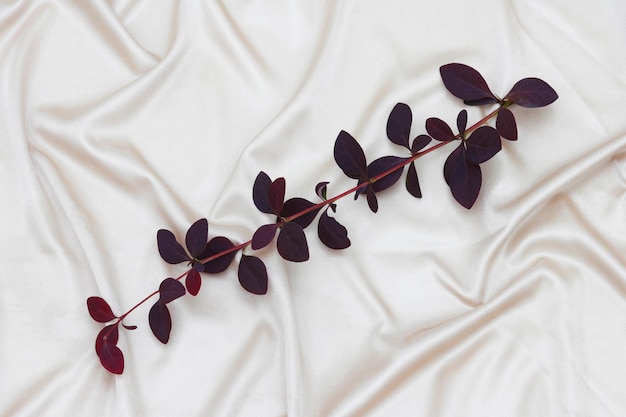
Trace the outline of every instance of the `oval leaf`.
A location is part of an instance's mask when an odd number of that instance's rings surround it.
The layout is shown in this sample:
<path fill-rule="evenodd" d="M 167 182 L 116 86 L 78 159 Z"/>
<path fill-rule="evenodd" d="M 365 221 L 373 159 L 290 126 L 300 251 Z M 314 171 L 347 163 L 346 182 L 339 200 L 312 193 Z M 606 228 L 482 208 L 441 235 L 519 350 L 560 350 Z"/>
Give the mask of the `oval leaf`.
<path fill-rule="evenodd" d="M 409 149 L 409 139 L 412 120 L 412 113 L 410 108 L 407 104 L 401 103 L 397 103 L 391 112 L 389 116 L 386 129 L 388 138 L 394 143 Z"/>
<path fill-rule="evenodd" d="M 362 148 L 358 142 L 348 133 L 342 130 L 337 137 L 334 148 L 334 157 L 337 164 L 349 178 L 367 180 L 367 168 L 366 159 Z"/>
<path fill-rule="evenodd" d="M 239 265 L 238 272 L 238 278 L 241 285 L 244 289 L 253 294 L 262 295 L 267 293 L 268 287 L 268 277 L 266 267 L 262 260 L 257 257 L 245 255 L 242 255 Z"/>
<path fill-rule="evenodd" d="M 321 214 L 318 224 L 318 235 L 321 241 L 328 247 L 332 249 L 344 249 L 350 246 L 351 243 L 347 235 L 347 229 L 333 218 L 327 215 L 327 210 Z"/>
<path fill-rule="evenodd" d="M 303 229 L 299 224 L 292 222 L 283 223 L 277 239 L 277 248 L 279 253 L 284 259 L 295 262 L 302 262 L 309 259 L 309 252 L 305 234 Z"/>
<path fill-rule="evenodd" d="M 482 126 L 473 132 L 466 142 L 467 147 L 466 154 L 467 161 L 473 164 L 483 163 L 491 158 L 501 150 L 501 142 L 499 133 L 493 127 L 487 126 Z"/>
<path fill-rule="evenodd" d="M 506 108 L 501 108 L 498 113 L 496 120 L 496 128 L 501 137 L 513 141 L 517 141 L 517 128 L 515 118 L 512 111 Z"/>
<path fill-rule="evenodd" d="M 89 297 L 87 300 L 87 306 L 90 316 L 96 321 L 101 323 L 105 323 L 117 318 L 117 316 L 113 313 L 111 308 L 107 302 L 103 298 L 99 297 Z"/>
<path fill-rule="evenodd" d="M 188 273 L 185 279 L 185 285 L 188 291 L 192 296 L 196 296 L 198 294 L 201 287 L 201 275 L 197 270 L 192 268 Z"/>
<path fill-rule="evenodd" d="M 149 312 L 149 322 L 151 330 L 157 339 L 164 344 L 168 343 L 172 325 L 171 316 L 168 308 L 165 303 L 159 300 L 152 307 Z"/>
<path fill-rule="evenodd" d="M 231 249 L 235 246 L 228 238 L 222 236 L 218 236 L 213 238 L 208 242 L 206 247 L 202 254 L 197 257 L 200 259 L 206 259 Z M 233 251 L 205 263 L 203 272 L 215 274 L 225 271 L 229 266 L 233 260 L 237 252 Z"/>
<path fill-rule="evenodd" d="M 113 324 L 104 327 L 99 333 L 96 338 L 95 346 L 96 354 L 99 355 L 103 346 L 106 344 L 116 345 L 119 337 L 118 324 Z"/>
<path fill-rule="evenodd" d="M 411 162 L 409 166 L 406 178 L 406 183 L 405 181 L 406 188 L 410 194 L 417 198 L 422 198 L 421 188 L 420 187 L 417 173 L 416 168 L 414 162 Z"/>
<path fill-rule="evenodd" d="M 205 248 L 207 243 L 208 227 L 208 220 L 204 218 L 197 221 L 191 225 L 187 232 L 185 242 L 188 250 L 192 257 L 195 257 L 201 253 Z"/>
<path fill-rule="evenodd" d="M 367 186 L 365 191 L 366 193 L 368 206 L 373 213 L 376 213 L 378 210 L 378 204 L 374 189 L 370 184 L 369 186 Z"/>
<path fill-rule="evenodd" d="M 184 285 L 179 281 L 175 279 L 171 278 L 167 278 L 163 280 L 159 287 L 160 299 L 164 304 L 168 303 L 182 296 L 186 293 Z"/>
<path fill-rule="evenodd" d="M 427 135 L 424 134 L 417 136 L 414 140 L 411 146 L 411 153 L 414 155 L 425 147 L 431 142 L 432 138 Z"/>
<path fill-rule="evenodd" d="M 315 191 L 319 198 L 325 201 L 327 198 L 327 185 L 330 183 L 327 181 L 323 182 L 319 182 L 316 186 Z"/>
<path fill-rule="evenodd" d="M 172 264 L 176 264 L 191 260 L 181 245 L 177 241 L 174 235 L 171 231 L 164 229 L 160 229 L 157 233 L 157 242 L 160 255 L 165 262 Z"/>
<path fill-rule="evenodd" d="M 542 107 L 548 105 L 557 100 L 558 96 L 553 88 L 543 80 L 536 78 L 526 78 L 517 82 L 506 96 L 505 98 L 520 106 L 530 108 Z"/>
<path fill-rule="evenodd" d="M 253 200 L 255 205 L 261 212 L 269 214 L 273 214 L 269 201 L 269 190 L 272 183 L 271 179 L 265 172 L 261 171 L 257 176 L 254 183 L 253 188 Z"/>
<path fill-rule="evenodd" d="M 444 121 L 438 118 L 427 118 L 425 125 L 426 129 L 429 135 L 433 138 L 440 141 L 449 141 L 457 139 L 449 125 Z"/>
<path fill-rule="evenodd" d="M 448 157 L 444 165 L 444 177 L 451 190 L 453 196 L 463 207 L 470 209 L 476 200 L 480 190 L 482 179 L 481 171 L 479 166 L 472 164 L 467 161 L 463 144 L 461 144 Z"/>
<path fill-rule="evenodd" d="M 104 344 L 101 349 L 98 355 L 101 363 L 104 368 L 110 372 L 114 374 L 122 374 L 124 369 L 124 359 L 122 351 L 114 344 Z"/>
<path fill-rule="evenodd" d="M 252 239 L 251 246 L 253 250 L 258 250 L 263 248 L 269 244 L 273 239 L 276 233 L 279 224 L 273 223 L 275 224 L 269 224 L 259 227 L 253 235 Z"/>
<path fill-rule="evenodd" d="M 284 202 L 286 183 L 285 178 L 281 177 L 273 181 L 269 189 L 269 194 L 268 198 L 271 210 L 274 215 L 279 215 L 282 210 Z"/>
<path fill-rule="evenodd" d="M 404 158 L 392 156 L 384 156 L 372 162 L 367 169 L 368 177 L 370 180 L 402 164 L 408 158 Z M 375 192 L 379 192 L 388 188 L 395 184 L 401 176 L 404 168 L 399 168 L 394 171 L 377 180 L 372 183 L 372 187 Z"/>
<path fill-rule="evenodd" d="M 457 118 L 457 127 L 459 131 L 460 135 L 464 135 L 467 125 L 468 115 L 466 110 L 461 110 L 458 115 Z"/>
<path fill-rule="evenodd" d="M 470 66 L 458 63 L 452 63 L 440 67 L 440 73 L 445 87 L 455 96 L 463 100 L 468 104 L 474 105 L 480 103 L 480 104 L 495 103 L 499 101 L 490 90 L 485 80 L 479 72 Z"/>
<path fill-rule="evenodd" d="M 299 213 L 316 205 L 315 204 L 303 198 L 295 197 L 297 198 L 292 198 L 286 201 L 280 214 L 280 217 L 287 218 Z M 305 228 L 311 224 L 315 218 L 321 207 L 315 209 L 290 221 L 296 223 Z"/>

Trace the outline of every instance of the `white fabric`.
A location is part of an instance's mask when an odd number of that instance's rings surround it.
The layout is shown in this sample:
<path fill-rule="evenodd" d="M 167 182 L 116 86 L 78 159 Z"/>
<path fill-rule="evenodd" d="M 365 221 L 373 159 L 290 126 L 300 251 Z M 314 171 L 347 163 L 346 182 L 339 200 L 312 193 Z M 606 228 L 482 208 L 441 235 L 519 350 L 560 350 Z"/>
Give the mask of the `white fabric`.
<path fill-rule="evenodd" d="M 3 0 L 0 7 L 0 416 L 56 416 L 453 417 L 626 416 L 626 95 L 626 3 L 621 0 L 571 1 L 500 0 L 431 2 L 410 0 L 222 1 L 168 0 Z M 353 186 L 332 160 L 332 147 L 342 128 L 359 140 L 369 159 L 403 152 L 385 138 L 385 121 L 396 102 L 406 102 L 414 112 L 413 136 L 423 132 L 426 117 L 439 117 L 452 123 L 463 105 L 443 88 L 437 68 L 449 62 L 463 62 L 481 71 L 496 94 L 504 95 L 516 80 L 535 75 L 553 86 L 561 98 L 545 109 L 514 109 L 521 137 L 483 166 L 484 182 L 477 204 L 469 211 L 454 202 L 441 174 L 448 146 L 417 161 L 424 199 L 416 201 L 400 185 L 381 194 L 379 214 L 370 214 L 364 200 L 341 199 L 336 218 L 347 227 L 353 246 L 338 253 L 325 248 L 308 228 L 311 261 L 299 264 L 284 262 L 272 247 L 258 252 L 271 274 L 267 296 L 248 295 L 238 284 L 235 264 L 221 275 L 204 277 L 200 295 L 172 302 L 173 332 L 166 346 L 152 336 L 147 321 L 148 301 L 124 321 L 140 329 L 121 332 L 119 345 L 127 359 L 124 374 L 115 377 L 102 368 L 92 346 L 101 327 L 88 316 L 85 301 L 88 296 L 103 296 L 120 315 L 184 268 L 163 263 L 156 250 L 156 230 L 168 227 L 182 240 L 189 224 L 202 217 L 209 219 L 211 236 L 224 235 L 240 243 L 271 218 L 253 207 L 250 188 L 259 170 L 287 180 L 287 194 L 315 200 L 314 185 L 328 180 L 332 196 Z M 469 108 L 470 124 L 489 110 Z"/>

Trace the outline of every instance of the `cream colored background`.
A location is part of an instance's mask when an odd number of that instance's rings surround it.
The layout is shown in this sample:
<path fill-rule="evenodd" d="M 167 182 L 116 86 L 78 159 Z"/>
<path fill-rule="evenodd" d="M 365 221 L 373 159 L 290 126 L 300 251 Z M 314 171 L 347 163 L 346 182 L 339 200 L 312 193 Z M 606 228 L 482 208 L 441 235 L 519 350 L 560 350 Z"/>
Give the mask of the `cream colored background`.
<path fill-rule="evenodd" d="M 570 1 L 263 0 L 1 1 L 0 8 L 0 416 L 441 417 L 617 417 L 626 415 L 626 6 L 622 0 Z M 561 98 L 545 110 L 515 109 L 521 137 L 483 166 L 484 184 L 476 205 L 470 212 L 454 203 L 441 174 L 447 148 L 418 161 L 424 199 L 415 200 L 399 186 L 380 195 L 380 213 L 372 215 L 363 201 L 341 200 L 337 217 L 348 229 L 353 246 L 342 253 L 325 249 L 309 229 L 311 261 L 301 264 L 283 262 L 271 248 L 260 252 L 270 272 L 270 292 L 264 297 L 249 295 L 238 285 L 235 268 L 205 279 L 199 297 L 186 297 L 171 304 L 174 325 L 169 345 L 163 346 L 149 333 L 147 303 L 126 320 L 140 329 L 119 336 L 127 367 L 122 376 L 112 376 L 101 367 L 92 347 L 100 326 L 87 315 L 85 299 L 93 294 L 106 298 L 118 314 L 157 288 L 162 279 L 183 272 L 159 260 L 155 236 L 158 228 L 170 228 L 180 239 L 191 222 L 207 216 L 211 235 L 222 234 L 242 243 L 269 217 L 253 208 L 250 189 L 258 171 L 287 178 L 287 195 L 314 199 L 314 184 L 326 180 L 333 195 L 352 186 L 332 160 L 332 145 L 341 128 L 358 138 L 370 159 L 403 151 L 385 138 L 386 119 L 395 102 L 406 102 L 414 110 L 413 136 L 424 132 L 423 120 L 434 115 L 452 123 L 463 104 L 444 90 L 437 69 L 447 62 L 463 62 L 480 70 L 496 94 L 503 95 L 518 79 L 536 75 L 556 88 Z M 470 124 L 489 110 L 470 108 Z"/>

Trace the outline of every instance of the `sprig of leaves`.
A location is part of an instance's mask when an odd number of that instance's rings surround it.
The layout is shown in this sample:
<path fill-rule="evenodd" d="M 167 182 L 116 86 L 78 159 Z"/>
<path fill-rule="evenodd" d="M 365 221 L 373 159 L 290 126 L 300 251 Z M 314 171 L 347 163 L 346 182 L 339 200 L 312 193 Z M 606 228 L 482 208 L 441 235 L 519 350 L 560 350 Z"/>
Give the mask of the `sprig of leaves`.
<path fill-rule="evenodd" d="M 122 374 L 124 367 L 124 356 L 118 345 L 120 324 L 127 330 L 137 329 L 122 322 L 138 306 L 154 296 L 159 296 L 149 311 L 149 325 L 156 338 L 163 344 L 168 343 L 172 328 L 172 319 L 168 304 L 188 294 L 196 296 L 201 289 L 202 275 L 224 272 L 235 260 L 237 252 L 242 251 L 238 261 L 238 280 L 243 289 L 255 295 L 267 294 L 269 286 L 268 270 L 260 256 L 274 241 L 278 254 L 289 262 L 306 262 L 310 255 L 305 229 L 318 218 L 317 235 L 321 242 L 330 249 L 347 249 L 351 244 L 347 229 L 336 219 L 337 201 L 353 193 L 355 200 L 364 193 L 369 208 L 374 214 L 379 210 L 378 194 L 396 184 L 408 166 L 404 184 L 409 194 L 416 198 L 423 198 L 415 160 L 450 143 L 457 144 L 444 162 L 443 175 L 454 199 L 468 210 L 476 203 L 482 184 L 482 166 L 502 149 L 501 137 L 513 142 L 518 139 L 517 121 L 510 107 L 514 105 L 530 108 L 543 107 L 555 101 L 559 96 L 547 83 L 537 78 L 525 78 L 515 83 L 508 93 L 501 98 L 492 93 L 486 81 L 478 71 L 464 64 L 452 63 L 439 68 L 443 84 L 452 94 L 470 106 L 497 106 L 485 117 L 468 128 L 468 112 L 462 108 L 456 117 L 456 131 L 445 121 L 436 117 L 426 118 L 423 133 L 411 135 L 413 116 L 410 107 L 403 103 L 396 104 L 388 118 L 386 128 L 387 139 L 404 149 L 404 155 L 388 155 L 377 158 L 368 164 L 364 150 L 352 135 L 342 130 L 336 139 L 333 151 L 335 162 L 347 177 L 357 182 L 355 186 L 331 198 L 327 196 L 329 181 L 318 182 L 314 191 L 320 201 L 316 203 L 301 197 L 286 198 L 286 181 L 283 176 L 273 180 L 262 170 L 257 176 L 252 187 L 252 200 L 258 210 L 270 216 L 271 220 L 256 229 L 250 240 L 236 245 L 228 237 L 216 236 L 209 239 L 209 222 L 203 218 L 193 223 L 186 232 L 183 246 L 172 231 L 163 228 L 157 232 L 157 247 L 162 259 L 169 264 L 187 263 L 189 269 L 176 278 L 165 278 L 157 290 L 122 315 L 116 315 L 106 300 L 100 297 L 88 297 L 87 302 L 88 313 L 97 322 L 106 324 L 96 336 L 95 350 L 104 368 L 115 374 Z M 495 128 L 486 124 L 495 117 Z"/>

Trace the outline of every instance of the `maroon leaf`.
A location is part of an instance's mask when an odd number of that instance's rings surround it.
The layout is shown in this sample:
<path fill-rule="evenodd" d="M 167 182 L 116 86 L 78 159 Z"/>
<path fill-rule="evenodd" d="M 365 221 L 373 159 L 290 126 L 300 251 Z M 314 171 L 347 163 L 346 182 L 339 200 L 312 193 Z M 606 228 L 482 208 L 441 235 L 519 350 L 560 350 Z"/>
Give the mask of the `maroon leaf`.
<path fill-rule="evenodd" d="M 499 133 L 493 127 L 487 126 L 482 126 L 473 132 L 466 142 L 467 147 L 465 156 L 468 162 L 476 165 L 484 162 L 488 160 L 501 150 L 501 142 Z"/>
<path fill-rule="evenodd" d="M 200 259 L 205 259 L 231 249 L 235 246 L 228 238 L 222 236 L 218 236 L 211 239 L 208 243 L 203 253 L 197 257 Z M 229 266 L 233 260 L 237 252 L 233 251 L 226 254 L 205 263 L 203 272 L 215 274 L 225 271 Z"/>
<path fill-rule="evenodd" d="M 457 139 L 449 125 L 444 121 L 438 118 L 428 118 L 426 121 L 426 129 L 429 135 L 433 138 L 440 141 L 448 141 Z"/>
<path fill-rule="evenodd" d="M 168 308 L 162 300 L 158 300 L 152 307 L 149 312 L 149 323 L 153 333 L 158 340 L 164 344 L 168 343 L 172 325 L 171 316 Z"/>
<path fill-rule="evenodd" d="M 116 345 L 119 337 L 118 324 L 113 324 L 104 327 L 99 333 L 96 338 L 95 346 L 96 354 L 99 355 L 104 344 L 109 344 Z"/>
<path fill-rule="evenodd" d="M 543 80 L 536 78 L 526 78 L 517 82 L 506 96 L 505 99 L 511 101 L 520 106 L 530 108 L 542 107 L 550 104 L 556 100 L 558 96 L 554 89 Z"/>
<path fill-rule="evenodd" d="M 342 130 L 337 137 L 334 148 L 334 157 L 337 164 L 348 177 L 359 180 L 367 180 L 367 168 L 366 159 L 362 148 L 356 140 L 348 133 Z"/>
<path fill-rule="evenodd" d="M 188 250 L 192 257 L 196 257 L 198 255 L 205 249 L 207 242 L 208 227 L 208 223 L 207 219 L 200 219 L 191 225 L 187 232 L 185 242 Z"/>
<path fill-rule="evenodd" d="M 273 239 L 276 233 L 276 231 L 279 225 L 278 223 L 272 223 L 274 224 L 269 224 L 259 227 L 253 235 L 252 239 L 251 246 L 253 250 L 258 250 L 263 248 L 269 244 Z"/>
<path fill-rule="evenodd" d="M 458 115 L 457 118 L 457 127 L 461 136 L 464 135 L 467 125 L 468 116 L 466 110 L 461 110 Z"/>
<path fill-rule="evenodd" d="M 517 141 L 517 128 L 515 118 L 512 111 L 504 107 L 499 110 L 496 120 L 496 128 L 501 137 L 513 141 Z"/>
<path fill-rule="evenodd" d="M 284 202 L 286 183 L 285 178 L 281 177 L 273 181 L 269 189 L 268 201 L 273 214 L 279 215 L 282 210 Z"/>
<path fill-rule="evenodd" d="M 99 297 L 89 297 L 87 300 L 87 306 L 90 316 L 96 321 L 102 323 L 106 323 L 118 317 L 113 313 L 111 308 L 107 302 L 103 298 Z"/>
<path fill-rule="evenodd" d="M 104 368 L 110 372 L 116 374 L 122 374 L 124 369 L 124 359 L 122 351 L 115 345 L 106 343 L 102 347 L 98 355 L 101 363 Z"/>
<path fill-rule="evenodd" d="M 414 140 L 411 147 L 411 151 L 413 155 L 415 154 L 425 147 L 430 143 L 432 139 L 430 136 L 422 134 L 422 135 L 417 136 Z"/>
<path fill-rule="evenodd" d="M 198 294 L 201 287 L 201 276 L 199 272 L 195 269 L 191 269 L 187 274 L 185 281 L 185 285 L 188 291 L 192 296 L 196 296 Z"/>
<path fill-rule="evenodd" d="M 269 214 L 273 214 L 269 201 L 269 190 L 272 183 L 271 179 L 265 172 L 261 171 L 257 176 L 254 183 L 253 188 L 253 200 L 256 207 L 262 212 Z"/>
<path fill-rule="evenodd" d="M 440 67 L 440 73 L 445 87 L 455 96 L 465 101 L 466 104 L 472 105 L 494 103 L 499 102 L 490 90 L 486 82 L 480 73 L 472 67 L 458 63 L 452 63 Z"/>
<path fill-rule="evenodd" d="M 267 293 L 268 287 L 268 277 L 266 267 L 262 260 L 254 256 L 242 255 L 239 265 L 238 272 L 238 278 L 241 285 L 244 289 L 253 294 L 262 295 Z"/>
<path fill-rule="evenodd" d="M 407 189 L 410 194 L 417 198 L 422 198 L 421 188 L 420 187 L 417 173 L 416 168 L 414 162 L 410 162 L 405 183 Z"/>
<path fill-rule="evenodd" d="M 468 209 L 472 207 L 478 196 L 480 190 L 482 179 L 481 171 L 479 166 L 468 162 L 466 158 L 464 145 L 462 142 L 449 156 L 444 165 L 444 177 L 451 190 L 453 197 L 463 206 Z"/>
<path fill-rule="evenodd" d="M 321 241 L 328 247 L 332 249 L 344 249 L 350 246 L 351 243 L 347 235 L 347 229 L 333 218 L 327 215 L 327 210 L 321 214 L 318 224 L 318 235 Z"/>
<path fill-rule="evenodd" d="M 368 177 L 371 179 L 382 174 L 391 169 L 402 164 L 408 158 L 404 158 L 392 156 L 384 156 L 373 161 L 367 168 Z M 395 184 L 401 176 L 404 168 L 399 168 L 372 183 L 372 187 L 375 192 L 379 192 L 388 188 Z"/>
<path fill-rule="evenodd" d="M 309 252 L 305 234 L 303 229 L 299 224 L 292 222 L 283 223 L 277 239 L 277 248 L 279 253 L 284 259 L 295 262 L 302 262 L 309 259 Z"/>
<path fill-rule="evenodd" d="M 378 210 L 378 204 L 374 189 L 373 189 L 372 185 L 368 185 L 365 190 L 367 198 L 367 202 L 369 207 L 372 212 L 376 213 Z"/>
<path fill-rule="evenodd" d="M 181 245 L 177 241 L 174 235 L 171 231 L 164 229 L 160 229 L 157 233 L 157 241 L 159 253 L 164 261 L 171 264 L 176 264 L 191 260 Z"/>
<path fill-rule="evenodd" d="M 412 113 L 410 107 L 403 103 L 397 103 L 391 112 L 389 116 L 386 129 L 388 138 L 394 143 L 398 145 L 403 146 L 409 149 L 409 139 L 412 120 Z"/>
<path fill-rule="evenodd" d="M 173 278 L 165 278 L 160 285 L 159 289 L 160 297 L 160 301 L 165 304 L 170 302 L 182 296 L 186 293 L 184 285 L 179 281 Z"/>
<path fill-rule="evenodd" d="M 297 198 L 292 198 L 286 201 L 280 214 L 280 217 L 287 218 L 298 213 L 310 208 L 314 206 L 315 204 L 307 200 L 302 198 L 296 197 Z M 315 218 L 321 207 L 309 212 L 291 221 L 297 223 L 304 228 L 310 225 Z"/>

